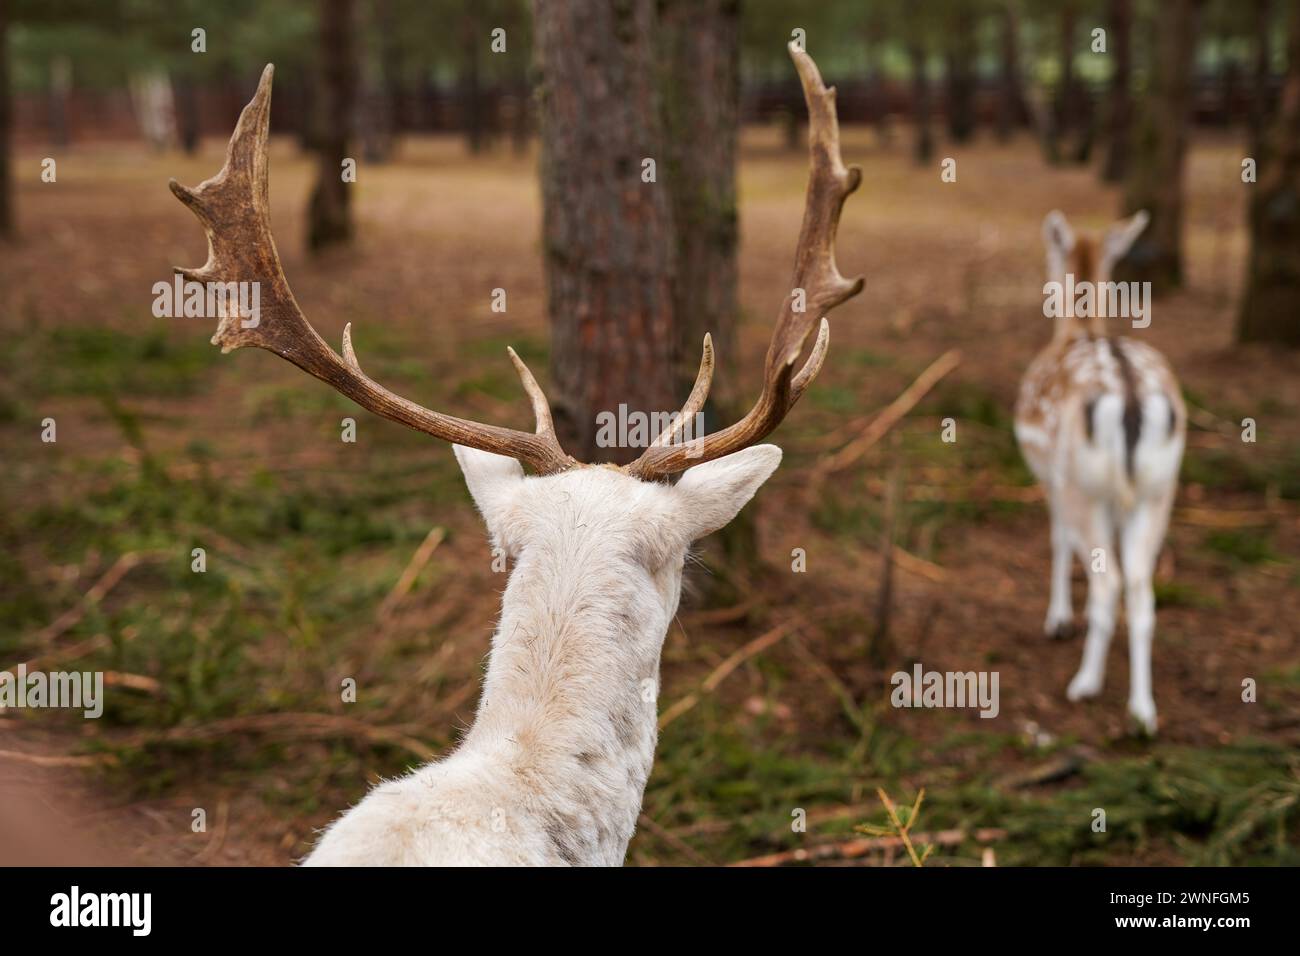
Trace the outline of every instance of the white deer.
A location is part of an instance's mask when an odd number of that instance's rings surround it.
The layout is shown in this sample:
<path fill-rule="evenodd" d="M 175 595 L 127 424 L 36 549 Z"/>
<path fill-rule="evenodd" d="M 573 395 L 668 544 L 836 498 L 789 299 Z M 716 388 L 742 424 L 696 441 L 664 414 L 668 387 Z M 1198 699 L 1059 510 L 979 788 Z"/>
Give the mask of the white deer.
<path fill-rule="evenodd" d="M 1057 317 L 1052 341 L 1034 360 L 1023 379 L 1015 414 L 1015 433 L 1025 458 L 1044 489 L 1050 510 L 1052 563 L 1049 606 L 1044 629 L 1049 637 L 1068 637 L 1074 632 L 1070 585 L 1073 554 L 1088 569 L 1087 628 L 1081 664 L 1066 692 L 1072 702 L 1101 692 L 1122 579 L 1129 637 L 1130 685 L 1128 712 L 1145 732 L 1154 733 L 1158 721 L 1152 688 L 1151 656 L 1155 621 L 1153 575 L 1174 499 L 1185 436 L 1186 414 L 1177 380 L 1163 356 L 1144 342 L 1107 335 L 1102 319 L 1112 270 L 1148 223 L 1145 211 L 1109 228 L 1101 239 L 1074 235 L 1063 214 L 1053 210 L 1043 222 L 1049 283 L 1093 283 L 1094 293 L 1088 316 L 1078 316 L 1072 300 Z M 1112 550 L 1118 537 L 1118 568 Z"/>
<path fill-rule="evenodd" d="M 250 345 L 271 350 L 375 413 L 450 442 L 493 541 L 509 555 L 512 565 L 475 723 L 453 754 L 379 786 L 330 826 L 305 862 L 310 865 L 489 864 L 620 864 L 635 828 L 656 745 L 659 665 L 663 640 L 678 606 L 684 560 L 691 542 L 727 524 L 776 468 L 782 456 L 777 446 L 754 444 L 775 429 L 820 370 L 828 345 L 827 312 L 860 291 L 863 280 L 847 281 L 836 268 L 833 244 L 842 204 L 861 176 L 841 163 L 834 98 L 808 55 L 790 46 L 809 108 L 811 174 L 792 282 L 767 351 L 761 397 L 741 420 L 714 434 L 678 441 L 706 399 L 713 372 L 712 342 L 706 335 L 699 375 L 681 413 L 635 462 L 624 467 L 581 464 L 563 452 L 556 437 L 548 403 L 525 364 L 509 351 L 537 418 L 535 433 L 464 421 L 419 406 L 386 390 L 361 371 L 346 328 L 340 356 L 316 334 L 296 304 L 282 271 L 269 228 L 267 152 L 272 66 L 265 69 L 257 93 L 240 116 L 222 171 L 193 190 L 171 182 L 172 191 L 195 212 L 207 231 L 210 255 L 203 268 L 178 272 L 195 282 L 261 282 L 261 321 L 224 312 L 213 342 L 225 351 Z M 797 363 L 820 316 L 819 333 L 804 364 Z"/>

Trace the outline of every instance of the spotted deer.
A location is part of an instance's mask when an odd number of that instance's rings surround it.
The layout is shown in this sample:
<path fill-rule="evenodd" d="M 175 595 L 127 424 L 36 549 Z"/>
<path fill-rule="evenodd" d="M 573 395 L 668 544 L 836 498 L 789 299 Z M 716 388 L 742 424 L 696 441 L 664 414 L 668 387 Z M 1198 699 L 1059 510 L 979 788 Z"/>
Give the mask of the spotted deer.
<path fill-rule="evenodd" d="M 706 335 L 698 377 L 681 411 L 635 462 L 625 466 L 578 463 L 557 440 L 547 399 L 523 361 L 509 351 L 536 420 L 533 433 L 468 421 L 422 407 L 383 388 L 362 371 L 346 326 L 340 355 L 328 346 L 307 321 L 288 287 L 269 227 L 267 146 L 273 66 L 267 65 L 255 96 L 240 115 L 222 171 L 193 190 L 171 181 L 172 192 L 202 221 L 210 247 L 206 265 L 179 274 L 198 283 L 258 281 L 261 292 L 260 322 L 223 310 L 213 342 L 226 351 L 250 346 L 270 350 L 380 416 L 450 442 L 494 545 L 506 552 L 512 569 L 505 589 L 476 719 L 453 754 L 378 786 L 324 831 L 306 865 L 534 864 L 620 864 L 636 824 L 657 741 L 657 702 L 661 648 L 679 601 L 685 555 L 694 541 L 726 525 L 779 465 L 781 449 L 759 442 L 779 425 L 821 369 L 830 342 L 826 313 L 861 291 L 862 279 L 846 280 L 835 265 L 834 240 L 843 203 L 859 184 L 861 174 L 841 161 L 834 89 L 825 87 L 813 61 L 793 44 L 790 49 L 810 113 L 810 178 L 790 289 L 774 327 L 766 355 L 760 397 L 740 420 L 714 433 L 686 440 L 682 432 L 704 405 L 713 376 L 713 347 Z M 815 326 L 819 330 L 805 360 L 799 361 Z"/>
<path fill-rule="evenodd" d="M 1128 712 L 1144 732 L 1155 733 L 1157 719 L 1152 690 L 1151 658 L 1154 628 L 1153 574 L 1174 499 L 1185 436 L 1186 414 L 1176 377 L 1161 354 L 1141 341 L 1108 333 L 1098 307 L 1114 267 L 1148 223 L 1145 211 L 1110 227 L 1101 237 L 1074 234 L 1062 213 L 1053 210 L 1043 221 L 1049 283 L 1093 283 L 1098 292 L 1087 316 L 1078 315 L 1072 306 L 1056 317 L 1052 340 L 1036 357 L 1024 375 L 1015 412 L 1015 433 L 1024 457 L 1043 488 L 1050 509 L 1052 562 L 1045 632 L 1054 639 L 1071 636 L 1074 628 L 1070 588 L 1072 559 L 1076 554 L 1087 570 L 1086 633 L 1082 661 L 1066 692 L 1072 702 L 1100 694 L 1122 581 L 1129 639 L 1130 681 Z"/>

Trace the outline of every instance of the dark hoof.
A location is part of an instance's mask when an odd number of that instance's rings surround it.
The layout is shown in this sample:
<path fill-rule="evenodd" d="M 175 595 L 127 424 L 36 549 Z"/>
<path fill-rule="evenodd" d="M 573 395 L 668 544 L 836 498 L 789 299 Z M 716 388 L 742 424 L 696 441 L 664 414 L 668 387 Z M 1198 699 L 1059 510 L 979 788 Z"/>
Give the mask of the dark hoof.
<path fill-rule="evenodd" d="M 1048 635 L 1049 639 L 1059 641 L 1069 640 L 1074 638 L 1077 634 L 1077 628 L 1073 621 L 1067 621 L 1057 624 L 1055 627 Z"/>

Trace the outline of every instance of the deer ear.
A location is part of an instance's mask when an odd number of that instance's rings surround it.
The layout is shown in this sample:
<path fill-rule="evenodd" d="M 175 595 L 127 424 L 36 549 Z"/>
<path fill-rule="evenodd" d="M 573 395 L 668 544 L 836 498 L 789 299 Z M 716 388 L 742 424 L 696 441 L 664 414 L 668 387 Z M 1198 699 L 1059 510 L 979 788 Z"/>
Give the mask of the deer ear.
<path fill-rule="evenodd" d="M 689 541 L 694 541 L 725 526 L 753 496 L 761 485 L 775 470 L 782 458 L 781 448 L 765 443 L 689 468 L 673 488 L 675 504 L 675 523 L 686 535 Z"/>
<path fill-rule="evenodd" d="M 1146 210 L 1140 210 L 1128 219 L 1116 223 L 1108 228 L 1103 238 L 1102 251 L 1102 259 L 1107 270 L 1122 259 L 1128 252 L 1149 223 L 1150 217 Z"/>
<path fill-rule="evenodd" d="M 502 519 L 512 499 L 514 491 L 522 484 L 524 475 L 522 465 L 513 458 L 453 444 L 453 450 L 464 475 L 470 493 L 490 532 L 495 535 L 501 530 Z"/>
<path fill-rule="evenodd" d="M 1071 252 L 1075 243 L 1075 236 L 1064 214 L 1057 210 L 1053 210 L 1046 215 L 1043 222 L 1042 231 L 1044 242 L 1049 251 L 1063 257 Z"/>

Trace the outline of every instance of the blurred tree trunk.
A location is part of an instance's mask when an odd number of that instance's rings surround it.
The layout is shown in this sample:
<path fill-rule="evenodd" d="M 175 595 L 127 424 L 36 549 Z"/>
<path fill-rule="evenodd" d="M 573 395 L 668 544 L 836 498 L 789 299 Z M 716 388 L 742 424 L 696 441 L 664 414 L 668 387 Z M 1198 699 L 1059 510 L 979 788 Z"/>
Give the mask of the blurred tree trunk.
<path fill-rule="evenodd" d="M 1025 100 L 1020 73 L 1019 30 L 1019 17 L 1014 0 L 1007 0 L 1000 9 L 1000 91 L 997 118 L 997 138 L 1004 142 L 1010 139 L 1015 130 L 1029 123 L 1029 111 Z"/>
<path fill-rule="evenodd" d="M 930 117 L 931 108 L 930 99 L 930 86 L 927 74 L 927 53 L 924 43 L 919 40 L 913 40 L 908 47 L 912 75 L 913 97 L 913 119 L 915 126 L 914 158 L 917 163 L 922 164 L 929 162 L 933 154 L 934 145 Z"/>
<path fill-rule="evenodd" d="M 618 411 L 620 403 L 644 413 L 675 409 L 684 398 L 676 388 L 673 268 L 676 256 L 670 197 L 662 182 L 667 174 L 659 97 L 654 27 L 656 0 L 631 0 L 613 6 L 604 0 L 573 0 L 563 3 L 534 0 L 534 30 L 541 110 L 543 229 L 548 311 L 552 327 L 551 361 L 558 432 L 570 453 L 586 460 L 631 460 L 634 449 L 596 447 L 597 414 Z M 657 163 L 653 182 L 646 159 Z"/>
<path fill-rule="evenodd" d="M 391 7 L 389 0 L 373 0 L 366 10 L 369 27 L 375 42 L 363 44 L 361 60 L 362 77 L 361 106 L 358 117 L 359 133 L 363 157 L 370 163 L 382 164 L 391 161 L 395 143 L 395 76 L 399 71 L 397 63 L 399 56 Z"/>
<path fill-rule="evenodd" d="M 952 29 L 947 44 L 945 59 L 946 69 L 946 115 L 950 139 L 956 143 L 967 143 L 972 137 L 976 126 L 974 61 L 976 56 L 976 16 L 970 0 L 957 0 L 950 5 Z"/>
<path fill-rule="evenodd" d="M 677 333 L 676 383 L 683 400 L 695 380 L 704 333 L 712 334 L 718 366 L 705 418 L 710 431 L 718 426 L 716 410 L 734 411 L 734 368 L 738 238 L 735 177 L 739 102 L 739 0 L 659 0 L 664 160 L 661 170 L 670 199 L 675 241 L 673 308 Z"/>
<path fill-rule="evenodd" d="M 1117 277 L 1127 281 L 1150 281 L 1156 295 L 1183 284 L 1182 229 L 1184 214 L 1184 169 L 1193 93 L 1193 68 L 1201 0 L 1167 0 L 1159 5 L 1155 23 L 1153 76 L 1150 91 L 1143 103 L 1135 126 L 1124 200 L 1126 215 L 1145 208 L 1151 214 L 1151 223 L 1133 245 Z"/>
<path fill-rule="evenodd" d="M 201 131 L 196 84 L 192 76 L 182 74 L 173 76 L 172 86 L 178 138 L 180 146 L 187 155 L 194 155 L 198 149 Z"/>
<path fill-rule="evenodd" d="M 11 238 L 14 232 L 13 197 L 13 172 L 9 168 L 10 153 L 13 149 L 13 104 L 9 90 L 9 0 L 0 0 L 0 239 Z"/>
<path fill-rule="evenodd" d="M 1113 71 L 1111 76 L 1108 117 L 1109 137 L 1108 150 L 1102 176 L 1105 182 L 1122 182 L 1127 171 L 1132 121 L 1132 102 L 1130 89 L 1132 69 L 1131 38 L 1132 24 L 1132 0 L 1110 0 L 1108 14 L 1109 49 L 1113 58 Z"/>
<path fill-rule="evenodd" d="M 390 159 L 397 146 L 397 141 L 404 130 L 407 121 L 405 60 L 399 38 L 399 26 L 393 6 L 393 0 L 376 0 L 375 17 L 379 33 L 381 82 L 388 124 Z"/>
<path fill-rule="evenodd" d="M 1249 144 L 1253 156 L 1258 157 L 1267 126 L 1271 94 L 1270 83 L 1270 48 L 1271 0 L 1254 0 L 1252 7 L 1253 16 L 1252 20 L 1254 49 L 1253 86 L 1247 117 Z"/>
<path fill-rule="evenodd" d="M 50 85 L 48 97 L 48 120 L 51 145 L 56 149 L 65 149 L 70 141 L 68 104 L 72 85 L 72 61 L 67 55 L 59 54 L 52 57 L 50 63 Z"/>
<path fill-rule="evenodd" d="M 1251 240 L 1246 287 L 1238 329 L 1239 340 L 1278 343 L 1294 348 L 1300 347 L 1300 323 L 1296 305 L 1300 300 L 1300 3 L 1292 2 L 1289 20 L 1287 73 L 1277 114 L 1258 159 L 1259 183 L 1250 186 L 1249 224 Z"/>
<path fill-rule="evenodd" d="M 467 147 L 472 155 L 481 153 L 487 145 L 486 113 L 481 80 L 481 54 L 487 38 L 483 30 L 477 0 L 465 0 L 465 8 L 462 21 L 463 41 L 463 59 L 460 76 L 460 106 Z"/>
<path fill-rule="evenodd" d="M 1060 21 L 1058 56 L 1061 72 L 1054 103 L 1049 112 L 1049 122 L 1044 141 L 1048 162 L 1055 164 L 1061 161 L 1063 154 L 1063 142 L 1072 127 L 1076 105 L 1074 72 L 1075 38 L 1077 23 L 1077 11 L 1074 0 L 1065 0 L 1059 5 Z"/>
<path fill-rule="evenodd" d="M 0 0 L 0 239 L 14 236 L 15 226 L 11 164 L 12 114 L 8 53 L 8 0 Z"/>
<path fill-rule="evenodd" d="M 867 65 L 867 100 L 871 123 L 875 130 L 878 144 L 887 148 L 892 145 L 892 131 L 890 126 L 888 93 L 884 69 L 884 51 L 888 35 L 883 13 L 879 8 L 874 8 L 868 19 L 863 35 L 863 49 Z"/>
<path fill-rule="evenodd" d="M 309 203 L 308 245 L 314 251 L 351 240 L 353 229 L 350 208 L 350 186 L 342 180 L 343 162 L 348 156 L 356 84 L 353 9 L 351 0 L 320 0 L 320 35 L 323 78 L 316 132 L 317 178 Z"/>

